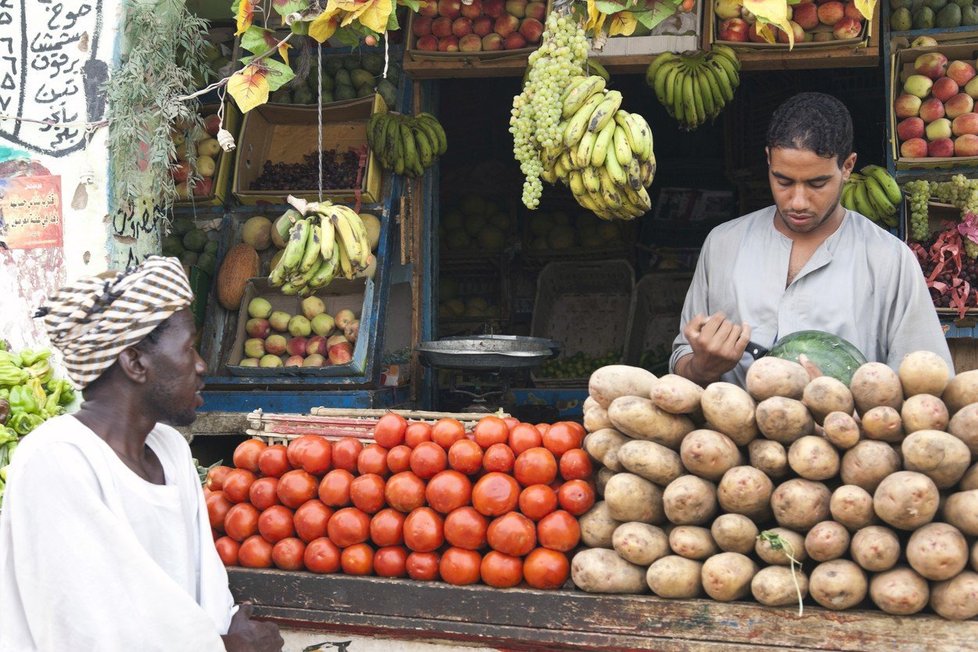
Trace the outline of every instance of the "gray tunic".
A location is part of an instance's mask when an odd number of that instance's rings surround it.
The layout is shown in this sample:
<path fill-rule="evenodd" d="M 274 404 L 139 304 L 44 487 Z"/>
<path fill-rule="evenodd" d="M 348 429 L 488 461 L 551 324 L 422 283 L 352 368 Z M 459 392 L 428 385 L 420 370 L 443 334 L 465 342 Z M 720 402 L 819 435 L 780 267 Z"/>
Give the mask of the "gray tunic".
<path fill-rule="evenodd" d="M 677 360 L 692 352 L 682 330 L 697 313 L 709 315 L 722 310 L 733 323 L 747 322 L 752 328 L 751 340 L 770 349 L 778 338 L 800 330 L 820 330 L 836 334 L 853 343 L 871 361 L 881 361 L 896 369 L 906 354 L 918 350 L 931 350 L 945 359 L 954 373 L 950 353 L 916 258 L 903 242 L 855 211 L 848 211 L 838 230 L 826 239 L 787 288 L 786 284 L 792 241 L 774 228 L 775 206 L 771 206 L 713 228 L 705 241 L 683 309 L 679 333 L 674 342 L 669 368 L 674 371 Z M 744 387 L 746 372 L 753 359 L 746 353 L 737 366 L 721 379 Z"/>

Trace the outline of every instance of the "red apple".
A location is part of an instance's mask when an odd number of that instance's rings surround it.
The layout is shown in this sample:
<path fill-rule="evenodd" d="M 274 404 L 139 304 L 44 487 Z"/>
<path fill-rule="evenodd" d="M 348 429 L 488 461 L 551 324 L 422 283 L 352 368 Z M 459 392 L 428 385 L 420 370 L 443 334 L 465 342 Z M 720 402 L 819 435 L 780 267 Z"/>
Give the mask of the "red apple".
<path fill-rule="evenodd" d="M 804 42 L 805 37 L 805 31 L 798 23 L 792 20 L 788 22 L 792 29 L 795 44 L 796 43 Z M 777 28 L 777 38 L 778 42 L 786 44 L 790 42 L 786 31 Z"/>
<path fill-rule="evenodd" d="M 747 36 L 749 41 L 759 43 L 766 43 L 767 41 L 757 33 L 757 23 L 751 23 L 748 32 Z"/>
<path fill-rule="evenodd" d="M 306 357 L 303 362 L 302 366 L 307 367 L 323 367 L 326 363 L 325 359 L 323 355 L 318 353 L 316 354 L 312 354 Z"/>
<path fill-rule="evenodd" d="M 958 83 L 952 78 L 946 76 L 940 78 L 935 81 L 932 87 L 931 92 L 934 97 L 941 102 L 946 101 L 958 93 L 960 88 Z"/>
<path fill-rule="evenodd" d="M 947 57 L 939 52 L 930 52 L 919 56 L 915 59 L 914 66 L 915 73 L 928 77 L 933 80 L 935 80 L 945 75 L 948 64 Z"/>
<path fill-rule="evenodd" d="M 546 3 L 538 1 L 531 1 L 526 5 L 525 12 L 525 16 L 529 18 L 534 18 L 542 22 L 544 21 L 546 14 Z"/>
<path fill-rule="evenodd" d="M 897 126 L 897 134 L 900 141 L 906 141 L 917 138 L 923 138 L 925 131 L 925 123 L 920 117 L 909 117 L 899 122 Z"/>
<path fill-rule="evenodd" d="M 265 347 L 266 353 L 277 355 L 280 355 L 286 352 L 287 341 L 283 335 L 275 333 L 267 337 L 265 341 Z"/>
<path fill-rule="evenodd" d="M 861 32 L 862 26 L 860 21 L 850 17 L 843 17 L 834 24 L 833 29 L 833 34 L 836 40 L 844 40 L 857 38 Z"/>
<path fill-rule="evenodd" d="M 900 151 L 900 156 L 903 158 L 923 158 L 927 157 L 928 151 L 928 142 L 922 138 L 913 138 L 901 144 Z"/>
<path fill-rule="evenodd" d="M 303 366 L 304 357 L 300 355 L 292 355 L 287 358 L 284 363 L 284 367 L 299 367 Z"/>
<path fill-rule="evenodd" d="M 932 97 L 926 100 L 921 104 L 918 116 L 926 123 L 932 122 L 945 116 L 945 106 L 939 99 Z"/>
<path fill-rule="evenodd" d="M 429 34 L 418 38 L 416 42 L 416 49 L 424 51 L 437 51 L 439 44 L 439 40 L 434 36 Z"/>
<path fill-rule="evenodd" d="M 271 328 L 267 319 L 259 318 L 251 318 L 246 323 L 246 333 L 253 338 L 266 338 L 271 332 Z"/>
<path fill-rule="evenodd" d="M 472 32 L 482 37 L 485 36 L 493 31 L 493 19 L 487 16 L 481 16 L 474 19 L 472 23 Z"/>
<path fill-rule="evenodd" d="M 505 0 L 482 0 L 482 8 L 483 14 L 492 18 L 498 18 L 504 13 L 505 7 Z"/>
<path fill-rule="evenodd" d="M 544 30 L 543 24 L 538 20 L 534 18 L 524 18 L 520 24 L 519 31 L 529 44 L 534 44 L 539 42 Z"/>
<path fill-rule="evenodd" d="M 432 18 L 438 15 L 438 5 L 436 0 L 421 0 L 420 6 L 418 12 L 419 15 Z"/>
<path fill-rule="evenodd" d="M 951 62 L 948 66 L 946 72 L 947 76 L 954 80 L 960 87 L 965 87 L 970 80 L 976 77 L 976 70 L 973 65 L 965 61 L 956 60 Z"/>
<path fill-rule="evenodd" d="M 845 16 L 845 9 L 843 4 L 835 0 L 831 0 L 820 5 L 817 10 L 818 17 L 820 22 L 826 25 L 833 26 Z"/>
<path fill-rule="evenodd" d="M 468 34 L 459 39 L 458 47 L 461 52 L 474 52 L 482 50 L 482 40 L 478 35 L 472 34 Z"/>
<path fill-rule="evenodd" d="M 944 104 L 946 115 L 949 119 L 953 119 L 963 114 L 971 112 L 974 108 L 974 99 L 965 93 L 959 93 L 948 99 Z"/>
<path fill-rule="evenodd" d="M 472 22 L 469 18 L 459 17 L 452 22 L 452 34 L 459 38 L 472 33 Z"/>
<path fill-rule="evenodd" d="M 462 16 L 470 19 L 474 19 L 482 14 L 482 7 L 481 0 L 472 0 L 470 4 L 462 4 L 460 12 Z"/>
<path fill-rule="evenodd" d="M 482 39 L 482 50 L 487 51 L 495 51 L 504 49 L 504 40 L 500 35 L 493 32 L 484 36 Z M 519 36 L 519 34 L 515 32 L 509 36 Z"/>
<path fill-rule="evenodd" d="M 811 30 L 818 26 L 819 22 L 816 4 L 810 2 L 806 2 L 795 5 L 792 20 L 800 25 L 805 30 Z"/>
<path fill-rule="evenodd" d="M 344 335 L 336 335 L 329 338 L 327 342 L 329 358 L 330 362 L 335 365 L 346 364 L 352 361 L 353 346 Z"/>
<path fill-rule="evenodd" d="M 306 344 L 306 355 L 321 354 L 327 353 L 326 338 L 322 336 L 317 335 L 309 337 Z"/>
<path fill-rule="evenodd" d="M 187 181 L 188 178 L 192 171 L 191 167 L 187 161 L 180 161 L 170 168 L 171 175 L 175 183 L 181 183 Z"/>
<path fill-rule="evenodd" d="M 494 32 L 502 37 L 505 37 L 519 29 L 519 19 L 511 15 L 507 14 L 496 19 L 494 26 Z"/>
<path fill-rule="evenodd" d="M 718 31 L 718 36 L 721 41 L 747 42 L 748 38 L 749 24 L 741 18 L 732 18 L 723 21 L 719 24 Z"/>
<path fill-rule="evenodd" d="M 978 135 L 978 113 L 971 112 L 960 115 L 952 120 L 952 132 L 955 136 L 959 136 L 967 134 L 973 134 Z"/>
<path fill-rule="evenodd" d="M 503 41 L 502 48 L 508 50 L 520 49 L 526 47 L 527 41 L 520 32 L 514 32 L 506 37 Z M 484 39 L 483 49 L 488 49 Z"/>
<path fill-rule="evenodd" d="M 972 134 L 965 134 L 956 138 L 954 142 L 954 155 L 961 157 L 965 156 L 970 157 L 978 156 L 978 135 Z"/>
<path fill-rule="evenodd" d="M 861 22 L 864 18 L 862 14 L 856 6 L 854 2 L 848 2 L 844 4 L 844 16 L 849 17 Z"/>
<path fill-rule="evenodd" d="M 193 188 L 193 195 L 196 197 L 208 197 L 213 195 L 213 178 L 209 177 L 205 177 L 196 182 Z"/>
<path fill-rule="evenodd" d="M 419 16 L 414 18 L 412 25 L 412 32 L 417 38 L 431 34 L 432 24 L 433 20 L 431 17 L 423 16 Z"/>
<path fill-rule="evenodd" d="M 216 114 L 210 114 L 204 118 L 203 123 L 204 129 L 210 136 L 215 137 L 217 134 L 221 126 L 221 118 Z"/>
<path fill-rule="evenodd" d="M 305 355 L 307 346 L 307 337 L 297 336 L 299 337 L 293 337 L 288 340 L 286 346 L 286 351 L 291 355 Z"/>
<path fill-rule="evenodd" d="M 431 27 L 431 32 L 435 37 L 442 38 L 453 35 L 452 33 L 453 21 L 454 19 L 442 16 L 434 20 Z"/>
<path fill-rule="evenodd" d="M 911 94 L 903 93 L 896 100 L 894 104 L 894 111 L 897 118 L 902 119 L 919 115 L 919 111 L 922 103 L 921 98 Z"/>
<path fill-rule="evenodd" d="M 518 18 L 523 18 L 526 14 L 527 0 L 506 0 L 505 5 L 505 12 Z"/>
<path fill-rule="evenodd" d="M 954 156 L 955 152 L 955 143 L 949 138 L 939 138 L 928 142 L 928 156 L 945 158 Z"/>
<path fill-rule="evenodd" d="M 438 0 L 438 14 L 441 16 L 447 17 L 453 20 L 461 14 L 461 0 Z"/>
<path fill-rule="evenodd" d="M 437 47 L 438 51 L 447 52 L 459 52 L 459 43 L 458 38 L 453 35 L 449 36 L 445 37 L 438 40 Z"/>

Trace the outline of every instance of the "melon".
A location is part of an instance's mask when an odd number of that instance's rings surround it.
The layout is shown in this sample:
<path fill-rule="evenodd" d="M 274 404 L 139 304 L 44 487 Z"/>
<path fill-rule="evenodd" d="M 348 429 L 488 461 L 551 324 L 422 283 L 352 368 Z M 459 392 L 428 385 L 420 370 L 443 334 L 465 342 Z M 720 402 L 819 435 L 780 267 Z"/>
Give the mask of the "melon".
<path fill-rule="evenodd" d="M 797 362 L 800 355 L 805 354 L 810 361 L 818 367 L 823 375 L 832 377 L 842 382 L 848 387 L 855 371 L 867 361 L 862 352 L 851 343 L 843 338 L 827 332 L 814 330 L 806 330 L 792 333 L 779 340 L 768 355 Z"/>
<path fill-rule="evenodd" d="M 238 310 L 240 306 L 248 280 L 259 275 L 260 261 L 257 251 L 249 245 L 244 243 L 239 243 L 230 249 L 222 263 L 217 278 L 217 295 L 220 304 L 227 310 Z"/>
<path fill-rule="evenodd" d="M 272 243 L 271 235 L 272 225 L 271 221 L 266 217 L 261 215 L 257 215 L 248 219 L 243 225 L 241 238 L 243 242 L 250 245 L 257 251 L 261 251 L 269 247 Z"/>
<path fill-rule="evenodd" d="M 379 242 L 381 226 L 380 220 L 372 214 L 368 213 L 360 213 L 359 215 L 363 223 L 367 233 L 369 244 L 370 251 L 375 251 Z"/>

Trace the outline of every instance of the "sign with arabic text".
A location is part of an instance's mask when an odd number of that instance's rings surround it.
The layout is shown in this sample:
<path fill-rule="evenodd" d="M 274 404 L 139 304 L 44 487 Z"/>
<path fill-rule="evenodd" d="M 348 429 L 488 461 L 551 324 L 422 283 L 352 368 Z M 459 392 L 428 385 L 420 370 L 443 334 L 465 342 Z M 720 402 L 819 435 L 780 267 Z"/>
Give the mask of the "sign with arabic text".
<path fill-rule="evenodd" d="M 0 243 L 11 249 L 57 248 L 62 246 L 63 240 L 62 221 L 61 176 L 24 176 L 0 179 Z"/>

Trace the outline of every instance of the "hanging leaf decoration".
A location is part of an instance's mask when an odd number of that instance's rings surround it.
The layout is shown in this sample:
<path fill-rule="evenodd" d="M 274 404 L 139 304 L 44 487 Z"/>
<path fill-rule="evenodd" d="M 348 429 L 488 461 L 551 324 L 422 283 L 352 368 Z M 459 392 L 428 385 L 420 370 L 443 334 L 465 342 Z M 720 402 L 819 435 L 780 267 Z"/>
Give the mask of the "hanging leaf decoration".
<path fill-rule="evenodd" d="M 269 87 L 267 70 L 260 64 L 250 64 L 241 70 L 234 73 L 230 78 L 227 85 L 228 92 L 234 99 L 242 113 L 246 113 L 255 107 L 267 103 L 270 90 Z"/>
<path fill-rule="evenodd" d="M 237 30 L 235 33 L 236 36 L 244 34 L 251 26 L 254 18 L 255 6 L 259 0 L 240 0 L 236 12 L 236 24 Z"/>

